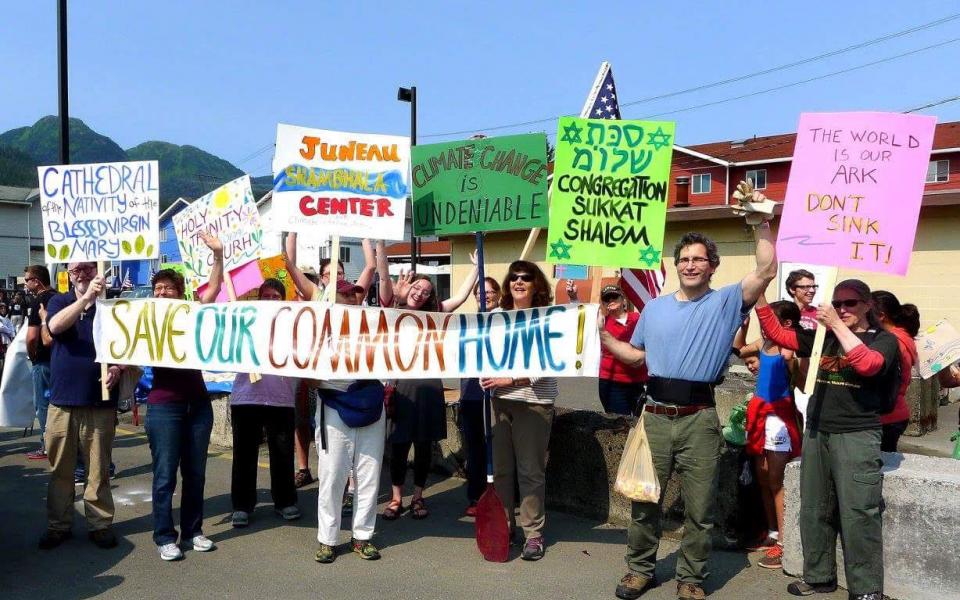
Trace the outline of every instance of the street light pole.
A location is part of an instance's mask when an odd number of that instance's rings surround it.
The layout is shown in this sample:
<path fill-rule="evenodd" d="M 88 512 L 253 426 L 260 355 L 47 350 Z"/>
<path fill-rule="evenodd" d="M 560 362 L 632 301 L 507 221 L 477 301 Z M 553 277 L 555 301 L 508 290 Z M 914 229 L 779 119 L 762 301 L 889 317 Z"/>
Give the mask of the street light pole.
<path fill-rule="evenodd" d="M 398 90 L 398 100 L 404 102 L 409 102 L 411 107 L 411 124 L 410 129 L 411 147 L 415 146 L 417 142 L 417 89 L 415 85 L 409 88 L 401 87 Z M 410 248 L 411 270 L 415 271 L 417 265 L 419 240 L 413 233 L 413 220 L 414 216 L 413 212 L 412 189 L 411 190 L 411 208 L 410 212 L 411 226 L 411 243 Z"/>
<path fill-rule="evenodd" d="M 68 81 L 67 25 L 67 0 L 58 0 L 58 75 L 59 117 L 60 139 L 59 152 L 60 164 L 70 164 L 69 139 Z"/>

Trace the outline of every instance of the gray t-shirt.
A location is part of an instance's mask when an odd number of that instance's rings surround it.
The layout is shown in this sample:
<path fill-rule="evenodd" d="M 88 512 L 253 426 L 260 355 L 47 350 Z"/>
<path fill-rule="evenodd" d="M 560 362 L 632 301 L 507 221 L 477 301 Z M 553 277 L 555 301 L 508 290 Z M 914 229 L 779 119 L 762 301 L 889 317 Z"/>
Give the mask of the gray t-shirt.
<path fill-rule="evenodd" d="M 708 383 L 716 381 L 725 370 L 735 334 L 751 307 L 743 307 L 742 284 L 736 283 L 707 293 L 693 301 L 678 301 L 673 293 L 658 297 L 645 306 L 631 340 L 632 345 L 646 351 L 646 363 L 650 376 Z"/>

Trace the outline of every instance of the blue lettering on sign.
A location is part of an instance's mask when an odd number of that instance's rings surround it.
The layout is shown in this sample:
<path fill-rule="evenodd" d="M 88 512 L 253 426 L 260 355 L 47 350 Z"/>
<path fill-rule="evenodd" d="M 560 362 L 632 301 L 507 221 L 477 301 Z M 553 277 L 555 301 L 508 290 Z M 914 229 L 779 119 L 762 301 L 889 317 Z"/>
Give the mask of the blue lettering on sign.
<path fill-rule="evenodd" d="M 551 348 L 553 340 L 562 340 L 564 336 L 563 332 L 557 331 L 550 332 L 550 325 L 551 315 L 555 313 L 563 314 L 567 310 L 563 305 L 546 308 L 546 321 L 544 325 L 544 330 L 547 341 L 546 346 L 547 359 L 551 368 L 557 371 L 562 371 L 565 367 L 565 361 L 555 362 Z"/>
<path fill-rule="evenodd" d="M 474 344 L 476 371 L 483 373 L 515 369 L 518 354 L 522 354 L 522 368 L 530 370 L 532 362 L 536 369 L 553 372 L 565 370 L 565 361 L 555 359 L 552 345 L 565 337 L 563 331 L 551 331 L 551 316 L 556 313 L 562 314 L 567 310 L 562 306 L 547 307 L 542 315 L 539 308 L 513 313 L 498 312 L 486 314 L 460 315 L 459 369 L 462 374 L 466 369 L 468 352 Z M 503 320 L 503 348 L 500 356 L 495 356 L 490 334 L 495 316 Z M 474 321 L 474 327 L 468 327 L 468 321 Z"/>
<path fill-rule="evenodd" d="M 468 344 L 476 344 L 476 362 L 478 371 L 483 363 L 483 343 L 486 336 L 485 323 L 483 318 L 484 314 L 471 315 L 476 318 L 476 327 L 473 329 L 468 328 L 467 319 L 468 315 L 460 314 L 460 320 L 459 361 L 459 371 L 463 373 L 466 369 L 466 349 Z"/>
<path fill-rule="evenodd" d="M 498 362 L 494 356 L 489 334 L 485 336 L 484 344 L 486 351 L 487 358 L 492 369 L 499 371 L 505 367 L 510 357 L 509 335 L 504 337 L 504 346 L 502 354 Z M 493 326 L 492 320 L 498 316 L 502 318 L 504 322 L 504 329 L 509 332 L 510 328 L 510 319 L 508 314 L 503 312 L 489 313 L 487 326 L 489 331 Z"/>

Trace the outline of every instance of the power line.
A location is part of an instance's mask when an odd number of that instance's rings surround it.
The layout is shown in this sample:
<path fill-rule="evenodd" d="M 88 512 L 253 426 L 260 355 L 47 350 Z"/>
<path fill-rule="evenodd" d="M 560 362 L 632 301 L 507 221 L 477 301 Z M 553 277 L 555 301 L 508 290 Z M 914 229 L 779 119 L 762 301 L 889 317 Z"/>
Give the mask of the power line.
<path fill-rule="evenodd" d="M 933 107 L 953 102 L 960 100 L 960 96 L 955 96 L 953 97 L 944 99 L 906 110 L 901 112 L 907 114 Z"/>
<path fill-rule="evenodd" d="M 620 103 L 621 107 L 634 105 L 702 90 L 748 79 L 820 60 L 880 43 L 943 24 L 960 18 L 960 14 L 952 14 L 937 20 L 839 49 L 822 54 L 752 73 L 738 76 L 703 85 L 636 100 Z M 423 138 L 432 138 L 475 133 L 477 131 L 493 131 L 546 123 L 557 120 L 559 115 L 546 118 L 531 120 L 495 126 L 474 128 L 465 130 L 426 134 L 419 136 Z"/>

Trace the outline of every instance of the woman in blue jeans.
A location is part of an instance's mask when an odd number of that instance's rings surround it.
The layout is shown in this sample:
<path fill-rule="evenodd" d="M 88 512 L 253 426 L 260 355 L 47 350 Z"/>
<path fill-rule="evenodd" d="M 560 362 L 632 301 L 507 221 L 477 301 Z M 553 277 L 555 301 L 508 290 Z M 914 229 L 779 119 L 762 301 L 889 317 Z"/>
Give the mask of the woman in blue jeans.
<path fill-rule="evenodd" d="M 183 558 L 172 514 L 172 501 L 176 486 L 177 470 L 181 471 L 182 483 L 180 520 L 180 540 L 197 552 L 214 550 L 214 543 L 202 534 L 203 499 L 207 453 L 213 421 L 211 404 L 201 372 L 197 370 L 153 367 L 153 386 L 148 396 L 148 408 L 145 425 L 152 457 L 153 477 L 152 495 L 154 526 L 153 538 L 162 560 L 171 561 Z M 214 254 L 214 262 L 207 286 L 200 299 L 201 303 L 212 303 L 219 293 L 223 277 L 223 247 L 218 238 L 202 232 L 201 238 Z M 183 276 L 171 269 L 162 269 L 152 277 L 154 298 L 183 299 L 185 285 Z"/>

